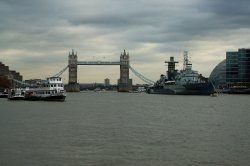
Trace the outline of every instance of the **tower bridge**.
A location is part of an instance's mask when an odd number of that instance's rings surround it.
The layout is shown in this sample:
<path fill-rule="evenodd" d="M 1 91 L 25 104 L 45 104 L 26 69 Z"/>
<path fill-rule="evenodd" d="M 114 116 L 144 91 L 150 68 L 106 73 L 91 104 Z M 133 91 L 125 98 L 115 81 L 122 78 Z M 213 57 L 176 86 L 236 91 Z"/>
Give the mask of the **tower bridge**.
<path fill-rule="evenodd" d="M 118 81 L 118 91 L 121 92 L 127 92 L 131 90 L 132 90 L 132 79 L 129 78 L 129 55 L 124 49 L 124 51 L 120 56 L 120 61 L 78 61 L 77 53 L 74 53 L 73 49 L 71 53 L 69 53 L 68 59 L 69 77 L 69 81 L 67 89 L 67 91 L 72 92 L 77 92 L 81 89 L 79 89 L 79 85 L 77 82 L 77 77 L 78 65 L 119 65 L 120 67 L 120 77 Z"/>
<path fill-rule="evenodd" d="M 138 72 L 133 68 L 132 68 L 130 64 L 129 55 L 125 50 L 121 53 L 120 57 L 120 61 L 78 61 L 77 53 L 76 52 L 75 54 L 73 50 L 69 53 L 68 60 L 68 65 L 66 66 L 60 71 L 52 76 L 52 77 L 56 77 L 61 76 L 68 68 L 69 74 L 69 79 L 68 85 L 66 89 L 69 92 L 79 92 L 80 90 L 79 85 L 77 82 L 77 77 L 78 65 L 119 65 L 120 67 L 120 77 L 118 80 L 118 91 L 121 92 L 127 92 L 131 90 L 132 90 L 132 79 L 129 78 L 129 69 L 139 78 L 146 83 L 150 85 L 155 83 L 151 80 L 147 78 Z M 33 86 L 31 85 L 11 77 L 10 79 L 24 86 Z"/>

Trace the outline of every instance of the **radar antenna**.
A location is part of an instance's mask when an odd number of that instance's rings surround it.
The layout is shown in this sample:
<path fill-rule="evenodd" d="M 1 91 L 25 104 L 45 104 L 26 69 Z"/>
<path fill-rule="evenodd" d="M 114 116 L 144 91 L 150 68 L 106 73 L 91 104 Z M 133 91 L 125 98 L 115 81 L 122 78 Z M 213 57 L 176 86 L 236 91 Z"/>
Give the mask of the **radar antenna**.
<path fill-rule="evenodd" d="M 184 51 L 184 58 L 183 65 L 183 69 L 184 71 L 189 63 L 190 65 L 190 60 L 188 56 L 188 51 Z"/>

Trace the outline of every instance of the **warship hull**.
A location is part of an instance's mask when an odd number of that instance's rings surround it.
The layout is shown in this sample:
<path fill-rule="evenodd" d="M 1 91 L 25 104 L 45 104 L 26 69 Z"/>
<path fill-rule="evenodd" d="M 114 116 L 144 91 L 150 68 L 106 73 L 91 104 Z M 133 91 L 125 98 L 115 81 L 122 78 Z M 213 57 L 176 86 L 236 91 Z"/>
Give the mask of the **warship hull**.
<path fill-rule="evenodd" d="M 151 87 L 147 89 L 147 93 L 152 94 L 161 94 L 178 95 L 209 95 L 215 93 L 214 87 L 213 87 L 212 83 L 208 82 L 206 83 L 199 83 L 180 85 L 175 85 L 161 86 L 157 86 Z"/>

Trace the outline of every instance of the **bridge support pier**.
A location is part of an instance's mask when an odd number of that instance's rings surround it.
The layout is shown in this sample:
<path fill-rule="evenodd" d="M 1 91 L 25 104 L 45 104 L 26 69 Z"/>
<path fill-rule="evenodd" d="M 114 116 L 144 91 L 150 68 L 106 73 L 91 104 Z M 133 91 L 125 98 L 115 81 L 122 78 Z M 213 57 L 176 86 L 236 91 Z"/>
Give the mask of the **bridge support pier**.
<path fill-rule="evenodd" d="M 77 62 L 78 64 L 77 57 L 77 53 L 74 53 L 73 49 L 72 52 L 73 53 L 69 53 L 68 60 L 68 65 L 69 75 L 69 79 L 68 86 L 66 86 L 66 91 L 69 92 L 78 92 L 80 91 L 80 87 L 78 83 L 77 82 Z"/>
<path fill-rule="evenodd" d="M 118 81 L 118 92 L 127 92 L 132 91 L 132 79 L 129 79 L 129 55 L 124 49 L 124 51 L 120 56 L 120 79 Z"/>
<path fill-rule="evenodd" d="M 73 84 L 68 84 L 65 88 L 67 92 L 80 92 L 80 85 L 77 83 Z"/>

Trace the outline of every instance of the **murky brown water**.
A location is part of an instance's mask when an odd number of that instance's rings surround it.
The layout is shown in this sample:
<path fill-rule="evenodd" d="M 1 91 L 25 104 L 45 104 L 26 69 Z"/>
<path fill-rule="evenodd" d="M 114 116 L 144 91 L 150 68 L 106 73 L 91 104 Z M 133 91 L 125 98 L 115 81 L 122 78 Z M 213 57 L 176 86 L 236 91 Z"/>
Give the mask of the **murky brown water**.
<path fill-rule="evenodd" d="M 0 98 L 0 166 L 7 166 L 93 166 L 97 165 L 104 166 L 148 166 L 173 166 L 198 166 L 202 165 L 221 166 L 249 165 L 250 161 L 250 95 L 223 95 L 218 97 L 198 96 L 177 96 L 103 92 L 99 93 L 90 92 L 86 93 L 67 93 L 66 102 L 42 102 L 20 101 L 9 101 Z"/>

